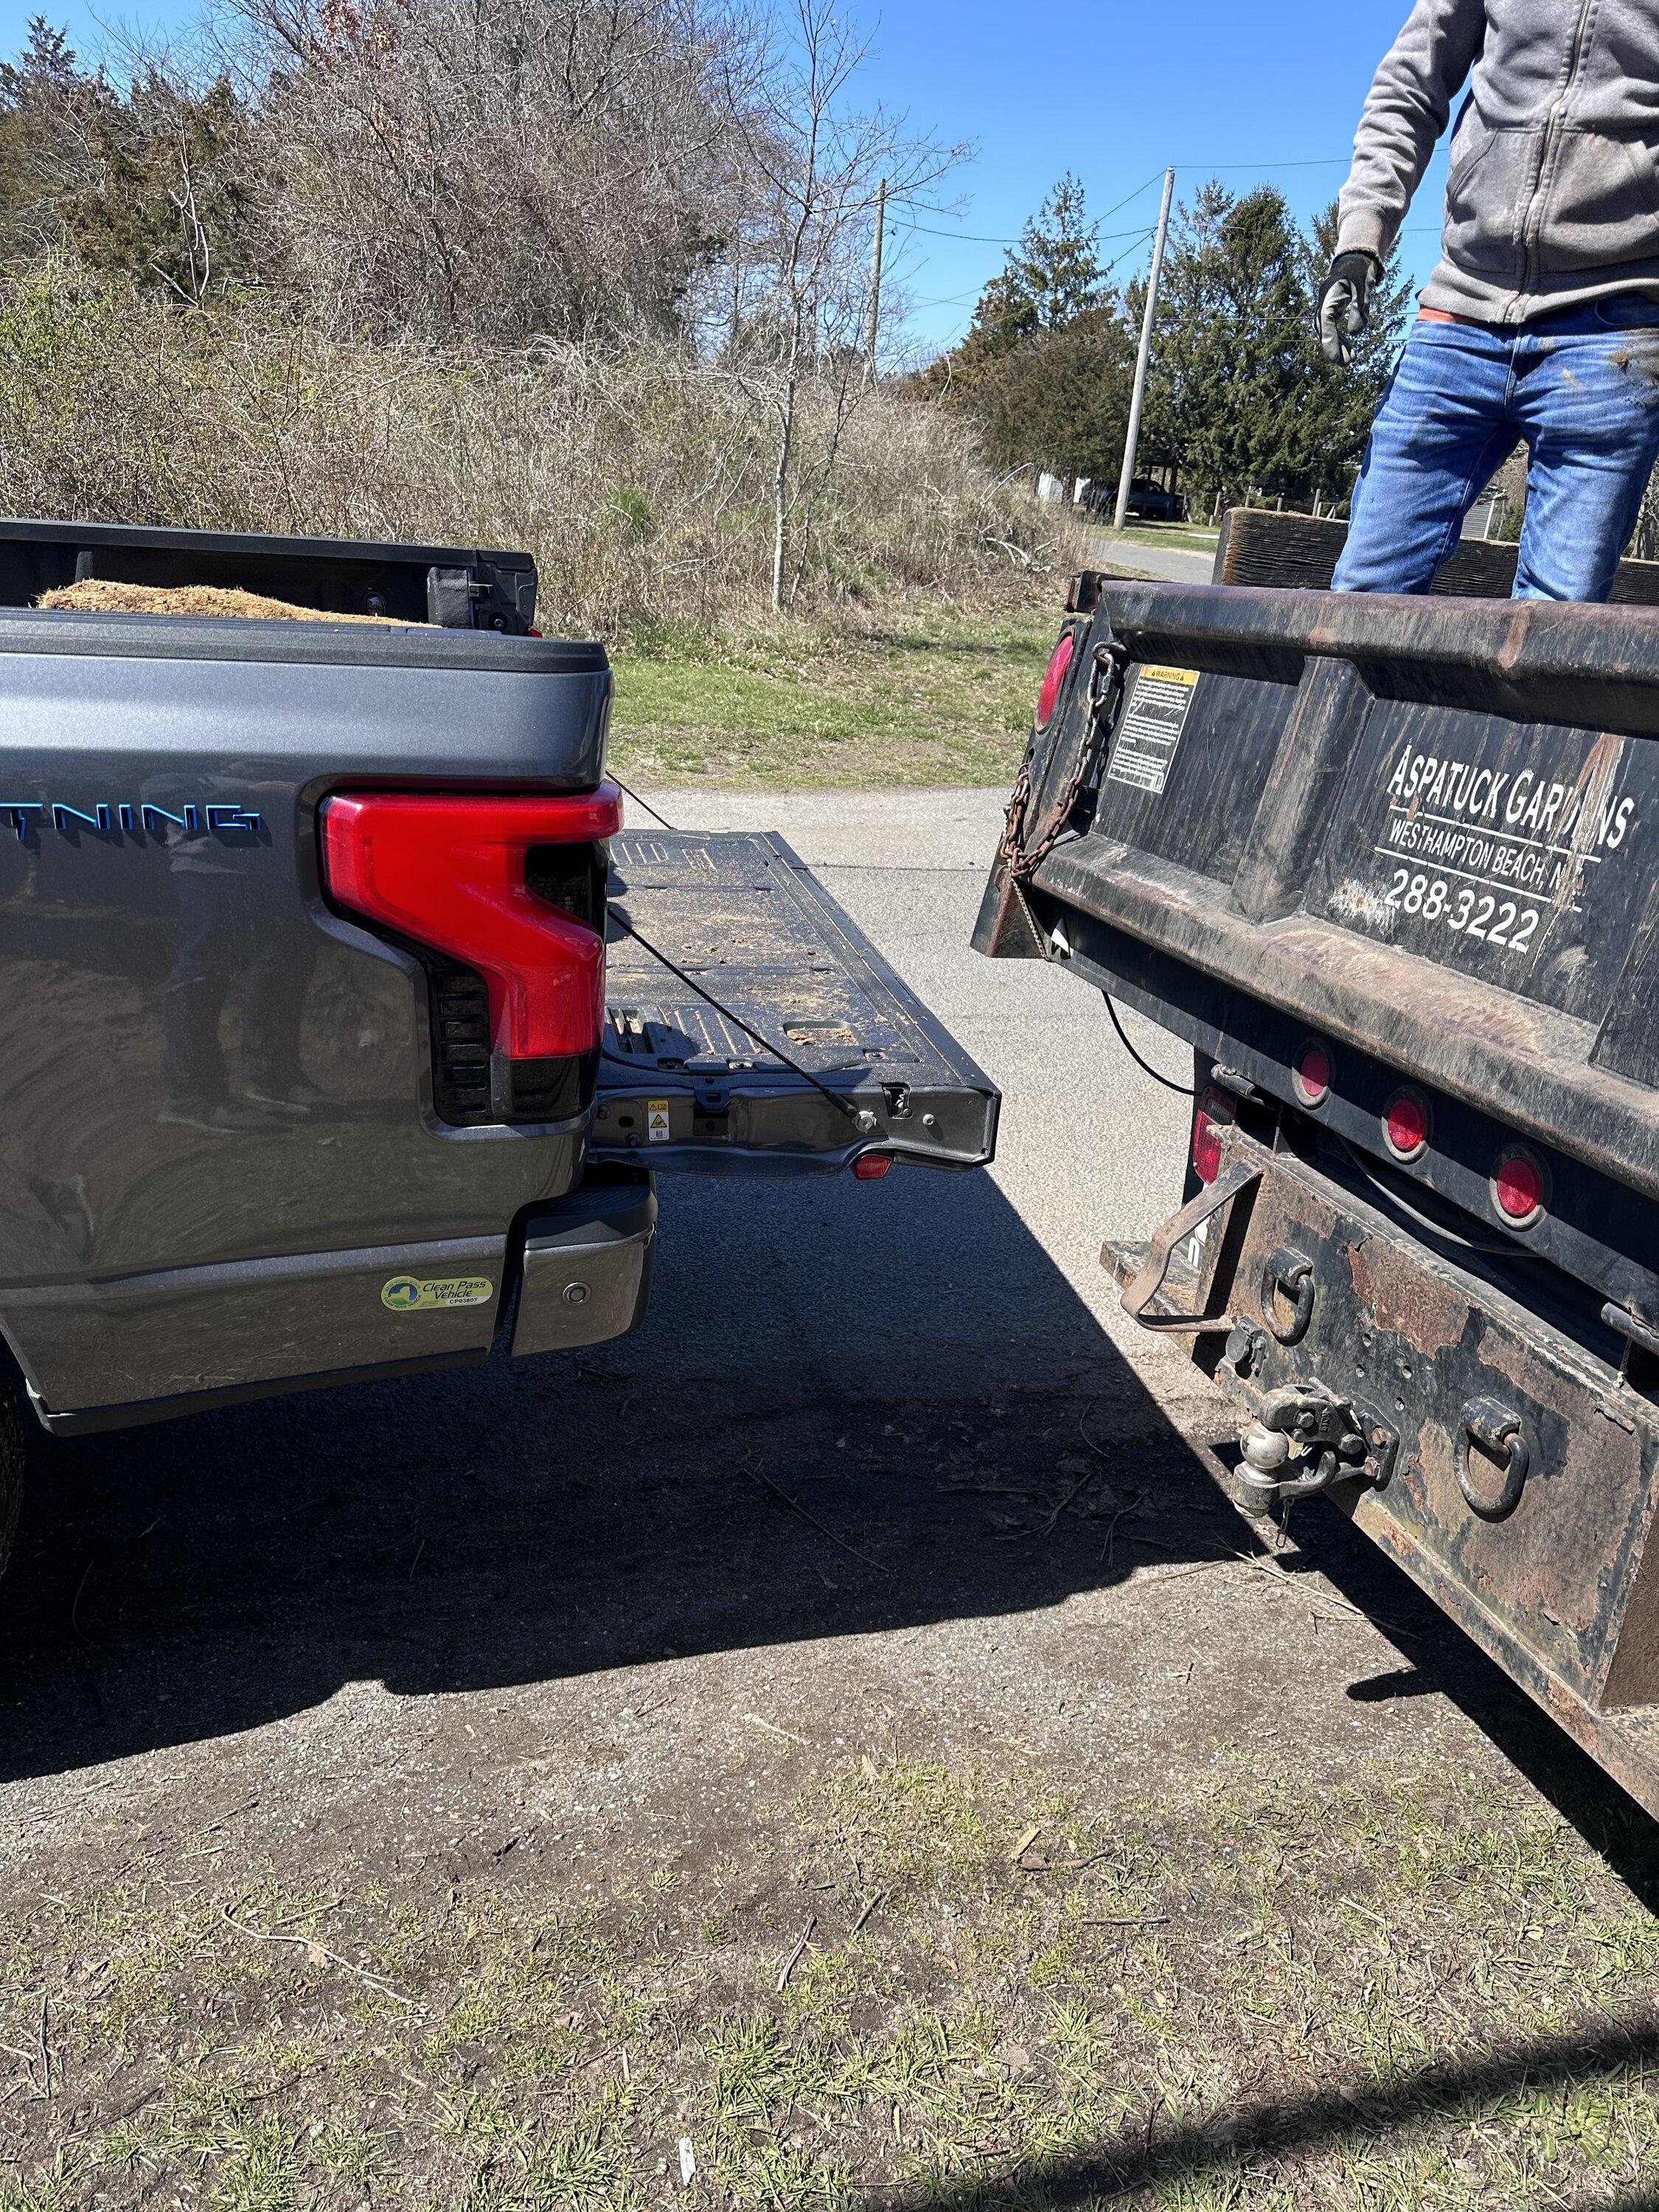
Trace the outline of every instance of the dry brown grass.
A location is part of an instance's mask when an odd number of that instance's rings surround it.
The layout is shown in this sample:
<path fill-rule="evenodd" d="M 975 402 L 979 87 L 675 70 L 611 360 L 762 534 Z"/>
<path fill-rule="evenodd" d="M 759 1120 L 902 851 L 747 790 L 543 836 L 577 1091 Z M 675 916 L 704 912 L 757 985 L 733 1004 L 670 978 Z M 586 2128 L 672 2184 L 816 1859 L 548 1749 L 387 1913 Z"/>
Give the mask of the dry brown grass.
<path fill-rule="evenodd" d="M 541 566 L 543 626 L 632 637 L 748 621 L 766 600 L 770 550 L 769 429 L 734 382 L 681 350 L 641 349 L 618 361 L 566 346 L 465 357 L 404 349 L 342 346 L 256 314 L 179 314 L 62 267 L 0 279 L 0 512 L 170 525 L 526 547 Z M 920 401 L 878 392 L 842 434 L 836 472 L 811 521 L 799 611 L 814 613 L 918 587 L 946 588 L 958 599 L 1028 559 L 1053 526 L 1029 499 L 983 467 L 959 421 Z M 809 387 L 803 429 L 805 467 L 829 426 Z"/>

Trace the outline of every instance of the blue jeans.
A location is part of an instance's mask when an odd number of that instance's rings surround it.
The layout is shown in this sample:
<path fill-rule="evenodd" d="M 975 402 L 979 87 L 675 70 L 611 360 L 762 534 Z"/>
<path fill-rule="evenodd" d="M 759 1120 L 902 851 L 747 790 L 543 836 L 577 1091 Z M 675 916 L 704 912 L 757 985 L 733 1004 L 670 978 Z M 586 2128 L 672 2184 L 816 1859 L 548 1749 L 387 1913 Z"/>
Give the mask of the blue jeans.
<path fill-rule="evenodd" d="M 1349 534 L 1331 588 L 1344 592 L 1424 593 L 1457 542 L 1464 515 L 1491 477 L 1522 441 L 1528 449 L 1528 496 L 1514 589 L 1515 598 L 1583 601 L 1606 600 L 1659 450 L 1659 301 L 1623 294 L 1516 329 L 1420 322 L 1413 325 L 1374 422 L 1353 496 Z"/>

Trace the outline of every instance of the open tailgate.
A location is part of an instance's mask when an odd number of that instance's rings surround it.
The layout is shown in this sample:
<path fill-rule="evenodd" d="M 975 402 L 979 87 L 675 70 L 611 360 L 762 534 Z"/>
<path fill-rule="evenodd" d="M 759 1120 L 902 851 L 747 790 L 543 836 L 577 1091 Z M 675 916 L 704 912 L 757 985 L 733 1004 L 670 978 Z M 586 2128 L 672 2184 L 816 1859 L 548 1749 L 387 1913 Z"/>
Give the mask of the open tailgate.
<path fill-rule="evenodd" d="M 612 839 L 607 1020 L 590 1152 L 596 1158 L 708 1173 L 832 1173 L 870 1153 L 959 1170 L 985 1164 L 994 1155 L 1000 1094 L 781 840 L 772 833 L 652 830 Z"/>

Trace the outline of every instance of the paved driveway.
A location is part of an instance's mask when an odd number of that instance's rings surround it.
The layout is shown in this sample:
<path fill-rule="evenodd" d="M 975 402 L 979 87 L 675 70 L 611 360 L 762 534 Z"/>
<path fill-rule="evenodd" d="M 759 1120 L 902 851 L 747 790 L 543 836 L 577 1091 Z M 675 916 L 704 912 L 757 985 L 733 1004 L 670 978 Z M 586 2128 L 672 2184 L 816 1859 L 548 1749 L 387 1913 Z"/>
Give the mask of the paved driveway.
<path fill-rule="evenodd" d="M 1168 580 L 1207 584 L 1212 580 L 1213 562 L 1211 554 L 1188 551 L 1174 547 L 1146 545 L 1092 532 L 1087 539 L 1088 556 L 1096 566 L 1109 571 L 1141 574 Z"/>

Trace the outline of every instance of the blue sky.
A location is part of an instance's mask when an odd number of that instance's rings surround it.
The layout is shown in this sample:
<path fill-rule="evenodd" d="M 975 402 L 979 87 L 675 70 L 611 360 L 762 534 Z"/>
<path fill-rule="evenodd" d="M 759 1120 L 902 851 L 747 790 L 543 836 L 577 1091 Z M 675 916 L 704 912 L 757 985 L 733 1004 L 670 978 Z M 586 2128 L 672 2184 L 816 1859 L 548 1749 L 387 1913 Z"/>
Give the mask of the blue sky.
<path fill-rule="evenodd" d="M 969 141 L 973 152 L 943 191 L 951 208 L 890 240 L 898 274 L 914 304 L 909 337 L 925 352 L 948 343 L 967 325 L 979 288 L 1001 264 L 1003 248 L 1067 167 L 1078 175 L 1109 240 L 1105 256 L 1123 255 L 1115 282 L 1145 266 L 1164 167 L 1176 164 L 1178 198 L 1214 174 L 1234 191 L 1273 180 L 1304 216 L 1333 198 L 1343 177 L 1358 109 L 1375 67 L 1407 13 L 1410 0 L 1109 0 L 1090 8 L 1022 8 L 1000 0 L 848 0 L 872 42 L 864 96 L 908 114 L 913 125 L 946 142 Z M 100 22 L 167 29 L 193 20 L 197 0 L 161 0 L 122 9 L 35 0 L 88 52 L 96 52 Z M 1435 260 L 1444 151 L 1419 194 L 1402 244 L 1409 272 L 1423 282 Z M 0 0 L 0 41 L 10 52 L 21 41 L 32 5 Z"/>
<path fill-rule="evenodd" d="M 957 216 L 923 218 L 930 228 L 1001 239 L 1015 234 L 1063 171 L 1074 171 L 1104 232 L 1126 233 L 1103 246 L 1106 258 L 1127 252 L 1115 283 L 1145 267 L 1150 247 L 1136 235 L 1155 222 L 1163 167 L 1176 164 L 1177 199 L 1214 174 L 1236 191 L 1273 181 L 1304 217 L 1333 198 L 1345 175 L 1358 113 L 1376 66 L 1408 12 L 1408 0 L 1112 0 L 1088 8 L 1018 9 L 1002 0 L 886 0 L 873 24 L 871 75 L 884 99 L 941 137 L 974 141 L 975 154 L 954 179 Z M 906 282 L 915 300 L 915 331 L 932 345 L 947 342 L 967 325 L 979 285 L 1001 264 L 1000 246 L 917 234 L 905 241 Z M 1437 258 L 1444 151 L 1421 187 L 1402 246 L 1409 271 L 1422 283 Z"/>

